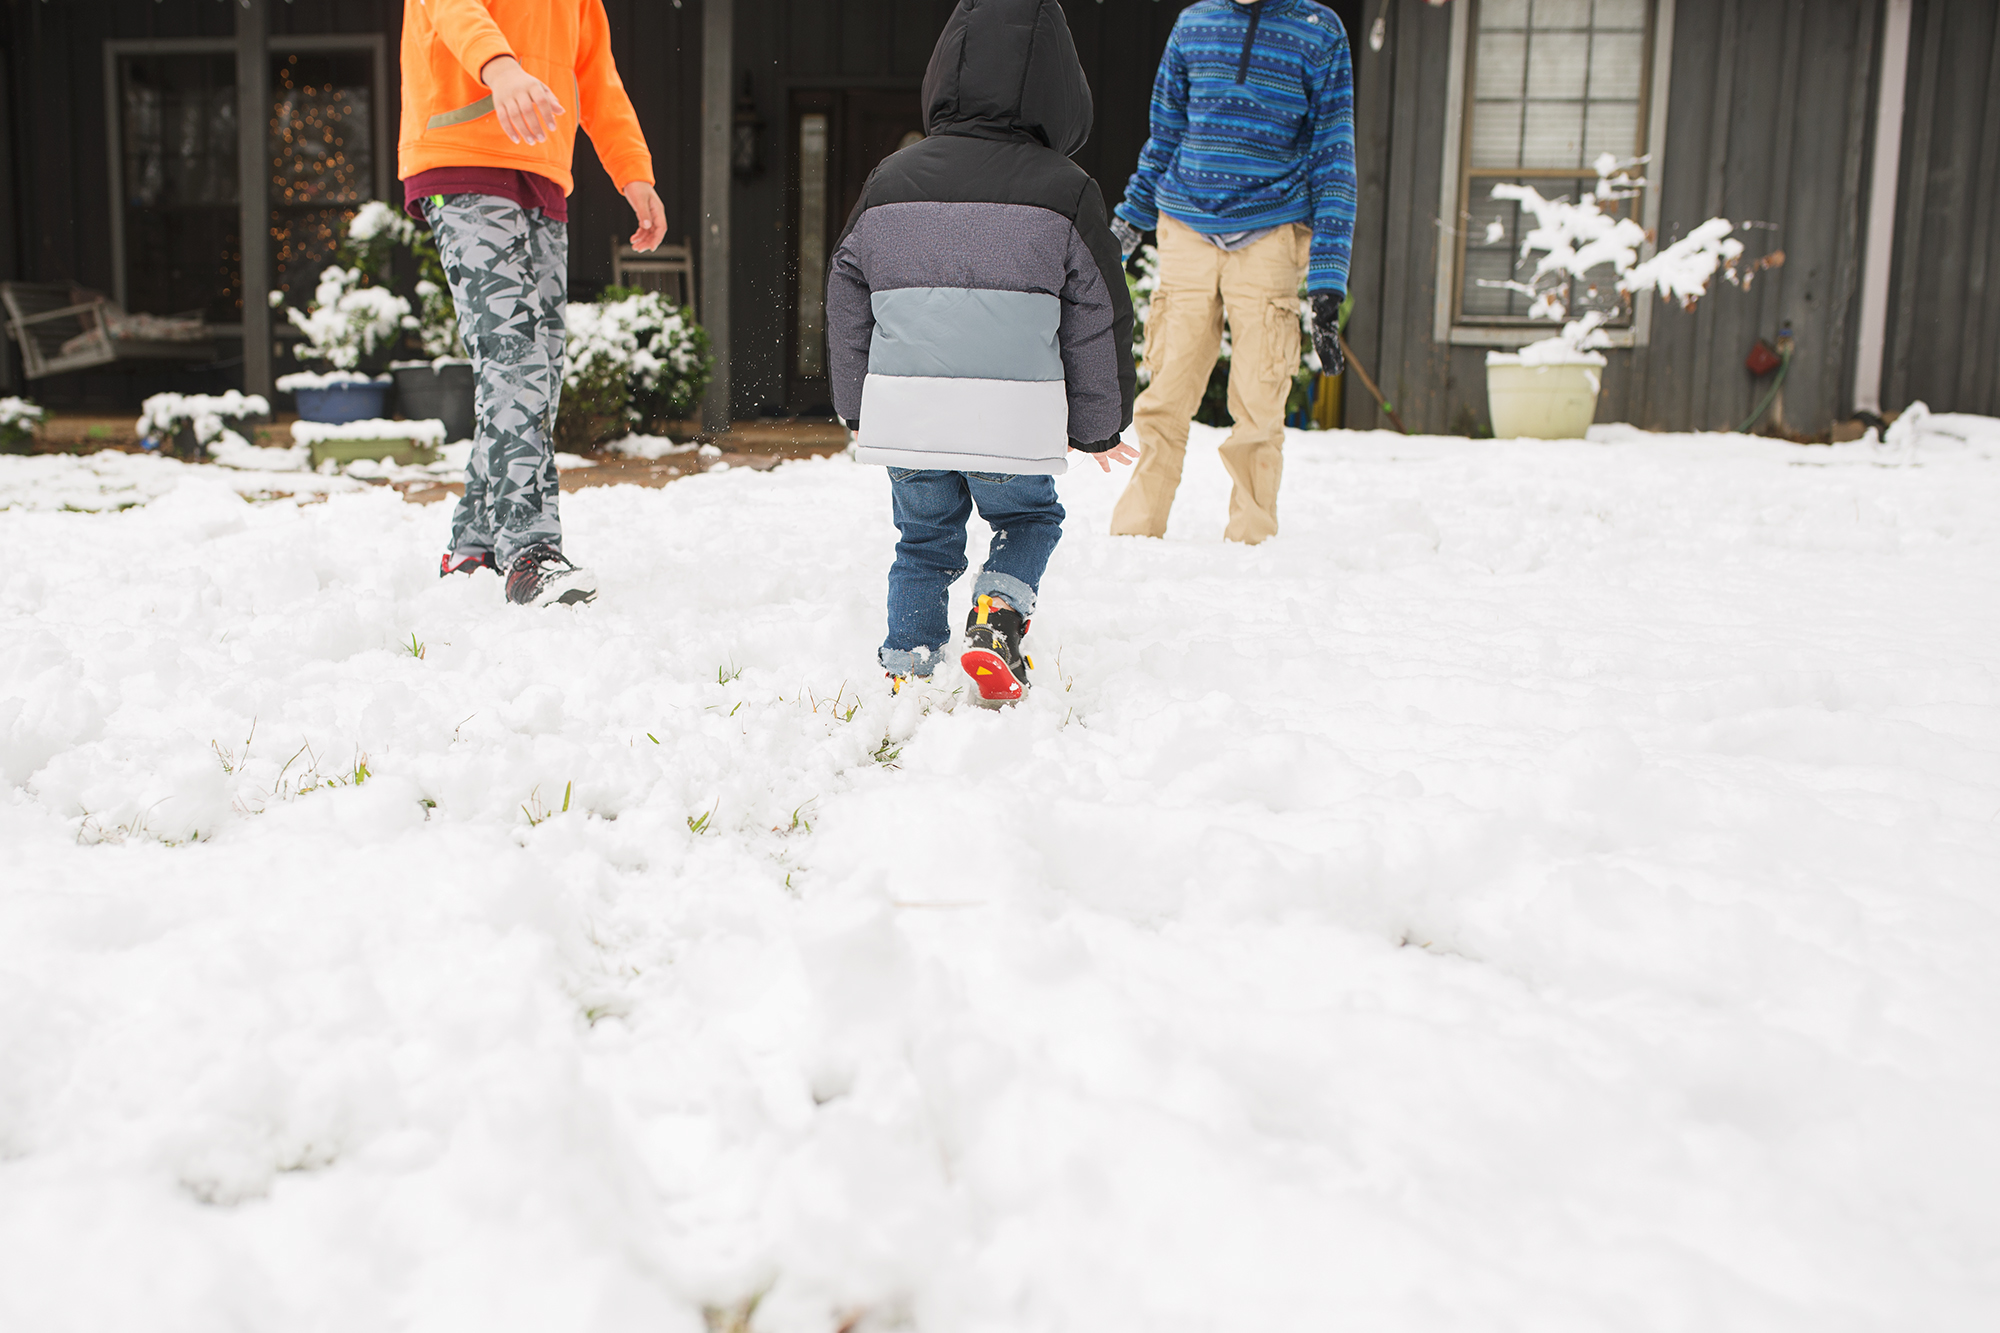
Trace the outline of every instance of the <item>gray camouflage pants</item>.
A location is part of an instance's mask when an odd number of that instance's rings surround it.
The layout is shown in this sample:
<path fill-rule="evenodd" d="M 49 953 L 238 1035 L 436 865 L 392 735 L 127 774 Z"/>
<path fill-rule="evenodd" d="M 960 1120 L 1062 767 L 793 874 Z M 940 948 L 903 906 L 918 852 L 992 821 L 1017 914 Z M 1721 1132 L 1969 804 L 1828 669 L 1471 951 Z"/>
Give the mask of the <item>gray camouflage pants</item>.
<path fill-rule="evenodd" d="M 476 379 L 476 438 L 466 467 L 465 490 L 453 516 L 449 553 L 454 557 L 490 554 L 503 574 L 519 551 L 539 541 L 561 549 L 557 473 L 553 456 L 554 427 L 564 371 L 567 264 L 567 226 L 504 198 L 473 193 L 428 198 L 422 207 L 433 228 Z"/>

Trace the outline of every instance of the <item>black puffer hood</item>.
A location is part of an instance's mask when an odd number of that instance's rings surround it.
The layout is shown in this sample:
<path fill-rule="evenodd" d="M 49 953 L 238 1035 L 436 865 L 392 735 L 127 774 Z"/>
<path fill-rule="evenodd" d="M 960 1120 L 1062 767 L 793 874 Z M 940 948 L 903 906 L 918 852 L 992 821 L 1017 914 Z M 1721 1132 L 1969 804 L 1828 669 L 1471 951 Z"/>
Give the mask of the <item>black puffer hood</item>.
<path fill-rule="evenodd" d="M 1091 93 L 1059 0 L 959 0 L 936 45 L 922 86 L 926 132 L 991 138 L 1029 136 L 1068 156 L 1080 149 L 1089 138 L 1094 114 Z"/>

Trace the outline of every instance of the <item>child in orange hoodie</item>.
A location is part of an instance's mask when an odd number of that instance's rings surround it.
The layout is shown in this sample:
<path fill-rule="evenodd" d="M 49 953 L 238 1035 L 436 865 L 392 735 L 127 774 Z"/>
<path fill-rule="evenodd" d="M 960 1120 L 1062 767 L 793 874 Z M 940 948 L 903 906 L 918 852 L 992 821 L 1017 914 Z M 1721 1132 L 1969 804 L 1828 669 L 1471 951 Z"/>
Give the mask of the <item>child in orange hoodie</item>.
<path fill-rule="evenodd" d="M 580 603 L 594 599 L 597 582 L 563 553 L 552 437 L 563 375 L 567 278 L 566 196 L 573 190 L 572 153 L 579 122 L 639 218 L 632 246 L 651 251 L 665 235 L 664 209 L 655 189 L 650 153 L 612 57 L 603 0 L 406 0 L 401 55 L 403 86 L 399 165 L 409 211 L 433 227 L 477 380 L 477 431 L 441 574 L 493 567 L 505 577 L 507 600 L 520 604 Z"/>

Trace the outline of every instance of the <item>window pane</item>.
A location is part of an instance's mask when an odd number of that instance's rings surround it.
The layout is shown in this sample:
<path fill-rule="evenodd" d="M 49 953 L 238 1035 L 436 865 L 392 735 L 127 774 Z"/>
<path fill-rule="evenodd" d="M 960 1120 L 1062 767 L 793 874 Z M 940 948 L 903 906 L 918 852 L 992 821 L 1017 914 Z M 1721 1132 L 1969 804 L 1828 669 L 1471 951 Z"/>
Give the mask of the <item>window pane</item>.
<path fill-rule="evenodd" d="M 1535 103 L 1527 105 L 1524 121 L 1522 165 L 1539 168 L 1580 166 L 1582 162 L 1583 103 Z"/>
<path fill-rule="evenodd" d="M 1592 102 L 1588 110 L 1588 123 L 1582 159 L 1588 165 L 1603 153 L 1608 152 L 1625 162 L 1641 155 L 1639 143 L 1638 102 L 1618 103 Z"/>
<path fill-rule="evenodd" d="M 1477 318 L 1522 318 L 1527 314 L 1530 299 L 1499 284 L 1515 278 L 1524 282 L 1533 275 L 1533 260 L 1523 264 L 1518 259 L 1520 212 L 1518 205 L 1490 197 L 1491 179 L 1478 179 L 1468 211 L 1465 262 L 1465 282 L 1461 314 Z"/>
<path fill-rule="evenodd" d="M 1626 29 L 1642 31 L 1646 25 L 1647 11 L 1646 0 L 1596 0 L 1594 8 L 1594 25 L 1600 33 L 1608 29 Z"/>
<path fill-rule="evenodd" d="M 365 51 L 275 55 L 271 67 L 272 113 L 270 118 L 272 282 L 294 305 L 309 300 L 319 275 L 332 260 L 355 209 L 374 195 L 372 56 Z"/>
<path fill-rule="evenodd" d="M 273 202 L 281 204 L 364 203 L 372 194 L 371 60 L 366 56 L 290 56 L 275 61 L 272 76 Z"/>
<path fill-rule="evenodd" d="M 132 311 L 164 315 L 199 311 L 216 323 L 240 319 L 237 115 L 233 55 L 186 53 L 123 57 L 118 64 L 126 306 Z"/>
<path fill-rule="evenodd" d="M 1544 33 L 1538 31 L 1532 35 L 1528 67 L 1528 98 L 1583 98 L 1590 65 L 1590 36 L 1586 33 Z"/>
<path fill-rule="evenodd" d="M 1475 96 L 1479 98 L 1519 98 L 1523 96 L 1526 52 L 1526 35 L 1518 33 L 1487 33 L 1480 36 L 1477 49 L 1476 64 Z"/>
<path fill-rule="evenodd" d="M 796 360 L 800 377 L 817 378 L 826 376 L 825 349 L 826 226 L 829 131 L 829 117 L 824 113 L 807 113 L 799 117 L 799 209 L 797 239 L 798 305 Z"/>
<path fill-rule="evenodd" d="M 1464 284 L 1459 294 L 1460 316 L 1468 319 L 1511 320 L 1524 318 L 1532 298 L 1482 283 L 1528 279 L 1534 266 L 1518 257 L 1520 221 L 1511 205 L 1501 207 L 1485 196 L 1493 183 L 1517 170 L 1590 171 L 1590 162 L 1607 152 L 1626 162 L 1643 153 L 1646 27 L 1653 13 L 1652 0 L 1480 0 L 1475 13 L 1477 30 L 1465 126 L 1472 174 L 1466 186 L 1468 226 L 1462 238 Z M 1605 273 L 1572 283 L 1564 294 L 1572 312 L 1618 305 Z M 1574 198 L 1595 187 L 1595 178 L 1576 180 L 1540 178 L 1532 182 L 1544 195 Z"/>
<path fill-rule="evenodd" d="M 1522 105 L 1517 102 L 1482 102 L 1475 105 L 1472 129 L 1471 162 L 1475 167 L 1514 167 L 1520 165 L 1520 146 Z"/>
<path fill-rule="evenodd" d="M 1644 66 L 1644 48 L 1643 33 L 1597 33 L 1592 39 L 1590 62 L 1590 92 L 1593 97 L 1637 97 L 1643 80 Z"/>
<path fill-rule="evenodd" d="M 1583 29 L 1589 26 L 1591 18 L 1591 0 L 1533 0 L 1530 23 L 1536 30 L 1553 29 Z"/>
<path fill-rule="evenodd" d="M 228 56 L 187 55 L 127 59 L 123 64 L 123 142 L 126 202 L 139 206 L 234 205 L 237 198 L 237 110 L 233 62 Z"/>

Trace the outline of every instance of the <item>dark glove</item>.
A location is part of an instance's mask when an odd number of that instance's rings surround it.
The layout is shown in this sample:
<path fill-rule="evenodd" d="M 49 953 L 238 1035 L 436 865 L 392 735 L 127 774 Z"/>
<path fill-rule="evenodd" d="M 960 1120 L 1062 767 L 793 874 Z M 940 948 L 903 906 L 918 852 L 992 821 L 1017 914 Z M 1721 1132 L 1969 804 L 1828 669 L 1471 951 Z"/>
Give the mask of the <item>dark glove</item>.
<path fill-rule="evenodd" d="M 1338 375 L 1345 369 L 1345 358 L 1339 335 L 1339 312 L 1344 300 L 1344 292 L 1319 292 L 1310 295 L 1314 347 L 1321 364 L 1321 374 Z"/>
<path fill-rule="evenodd" d="M 1110 223 L 1110 228 L 1120 247 L 1122 257 L 1129 259 L 1139 246 L 1141 239 L 1141 232 L 1123 217 L 1114 215 Z"/>

